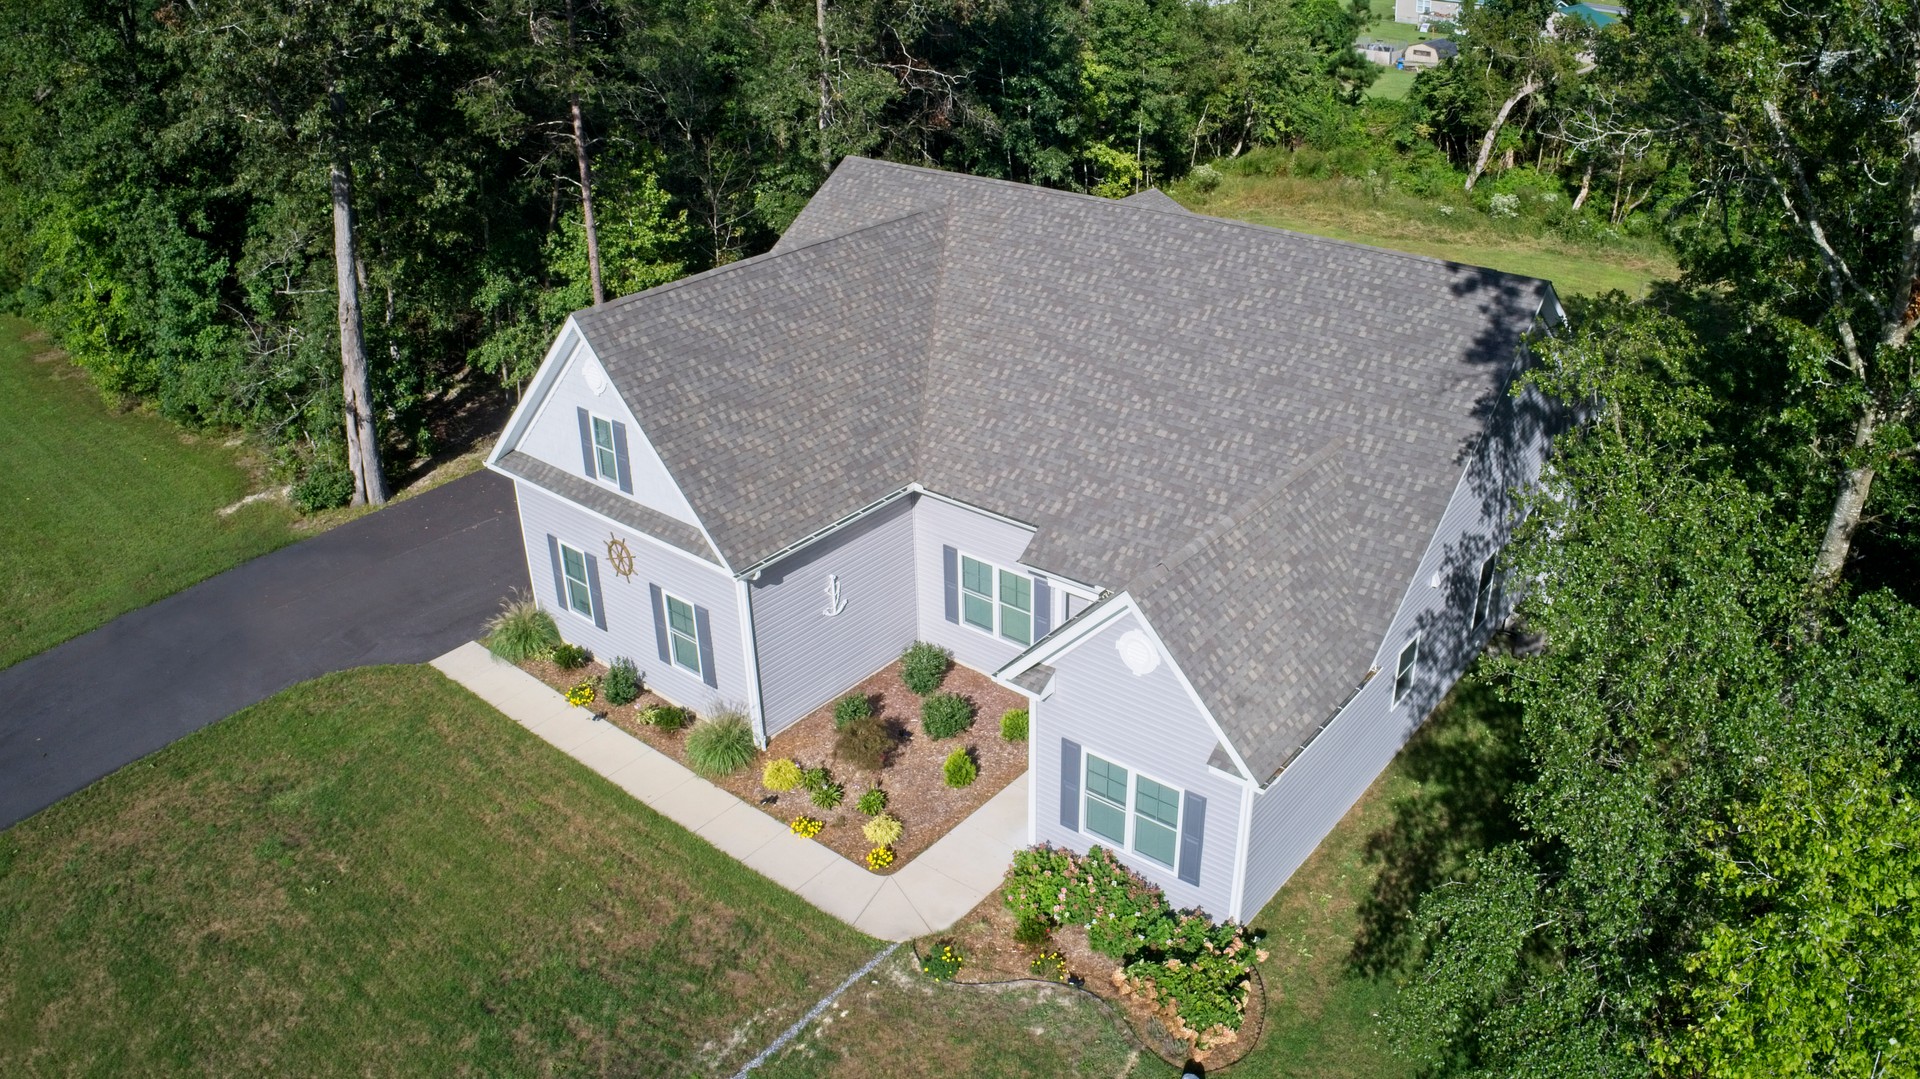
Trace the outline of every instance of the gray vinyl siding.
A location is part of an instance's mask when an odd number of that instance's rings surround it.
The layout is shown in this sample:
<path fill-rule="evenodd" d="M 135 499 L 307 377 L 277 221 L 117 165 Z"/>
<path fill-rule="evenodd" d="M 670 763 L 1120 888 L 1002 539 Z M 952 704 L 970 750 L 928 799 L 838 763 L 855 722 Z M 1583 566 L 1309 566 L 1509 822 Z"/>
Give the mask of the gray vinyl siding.
<path fill-rule="evenodd" d="M 1031 720 L 1036 839 L 1083 852 L 1093 845 L 1111 845 L 1085 832 L 1084 807 L 1078 832 L 1062 827 L 1060 809 L 1062 738 L 1080 744 L 1082 755 L 1090 753 L 1207 799 L 1199 887 L 1178 880 L 1175 871 L 1128 851 L 1117 851 L 1124 862 L 1164 890 L 1175 907 L 1200 907 L 1217 919 L 1230 915 L 1243 784 L 1211 769 L 1206 762 L 1217 743 L 1211 727 L 1181 683 L 1169 659 L 1147 675 L 1137 676 L 1123 663 L 1115 644 L 1123 633 L 1140 627 L 1135 615 L 1127 613 L 1049 663 L 1056 669 L 1051 696 L 1033 706 Z"/>
<path fill-rule="evenodd" d="M 765 570 L 749 587 L 767 733 L 772 736 L 893 660 L 914 640 L 920 618 L 916 609 L 914 511 L 910 498 L 903 498 Z M 844 607 L 839 614 L 828 618 L 826 584 L 830 573 L 838 576 Z"/>
<path fill-rule="evenodd" d="M 733 578 L 724 571 L 615 526 L 529 484 L 516 482 L 516 493 L 533 590 L 542 607 L 552 613 L 564 639 L 588 648 L 602 662 L 620 656 L 631 657 L 645 676 L 646 685 L 665 698 L 705 714 L 717 700 L 743 704 L 749 699 L 737 595 Z M 717 688 L 707 686 L 697 674 L 660 661 L 648 585 L 655 584 L 686 601 L 705 608 L 709 614 Z M 564 607 L 555 595 L 546 535 L 596 556 L 607 629 L 597 629 L 592 621 Z M 611 535 L 624 539 L 636 563 L 630 580 L 613 573 L 605 548 Z"/>
<path fill-rule="evenodd" d="M 958 662 L 990 674 L 1025 650 L 1022 646 L 961 623 L 947 622 L 944 616 L 945 603 L 942 547 L 951 545 L 963 553 L 1010 570 L 1020 570 L 1019 560 L 1033 535 L 1031 530 L 935 497 L 920 496 L 914 507 L 915 563 L 917 567 L 919 638 L 949 648 Z"/>
<path fill-rule="evenodd" d="M 591 479 L 617 496 L 626 497 L 670 517 L 695 525 L 699 524 L 685 498 L 664 467 L 619 391 L 609 383 L 603 394 L 593 394 L 580 370 L 588 350 L 576 349 L 556 375 L 543 405 L 518 443 L 513 448 L 575 476 L 585 477 L 577 409 L 585 408 L 588 413 L 625 425 L 632 492 L 624 495 L 609 476 Z"/>
<path fill-rule="evenodd" d="M 1511 531 L 1515 491 L 1536 483 L 1552 429 L 1549 411 L 1531 390 L 1520 399 L 1503 398 L 1490 437 L 1473 459 L 1452 497 L 1391 626 L 1372 661 L 1375 674 L 1333 720 L 1265 790 L 1254 793 L 1242 913 L 1250 920 L 1271 898 L 1374 781 L 1457 680 L 1510 609 L 1515 587 L 1508 582 L 1501 607 L 1477 627 L 1471 625 L 1480 570 L 1484 559 L 1504 545 Z M 1422 641 L 1414 686 L 1398 707 L 1392 705 L 1395 665 L 1402 649 L 1417 633 Z"/>

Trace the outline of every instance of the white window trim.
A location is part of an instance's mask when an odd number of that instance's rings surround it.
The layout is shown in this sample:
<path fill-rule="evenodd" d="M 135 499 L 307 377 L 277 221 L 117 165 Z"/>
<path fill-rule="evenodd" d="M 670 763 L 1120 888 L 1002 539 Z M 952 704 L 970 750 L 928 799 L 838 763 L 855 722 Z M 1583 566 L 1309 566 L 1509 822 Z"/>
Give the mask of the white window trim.
<path fill-rule="evenodd" d="M 1080 832 L 1094 842 L 1111 849 L 1114 841 L 1090 830 L 1085 802 L 1095 796 L 1090 788 L 1088 773 L 1090 759 L 1097 758 L 1109 764 L 1128 769 L 1127 805 L 1122 807 L 1126 836 L 1119 853 L 1137 857 L 1149 866 L 1177 874 L 1185 817 L 1185 788 L 1165 781 L 1112 757 L 1082 748 L 1081 779 Z M 1143 778 L 1175 793 L 1174 860 L 1172 864 L 1162 863 L 1152 856 L 1138 850 L 1136 846 L 1137 803 L 1138 783 Z M 1111 805 L 1105 798 L 1101 797 L 1101 802 Z"/>
<path fill-rule="evenodd" d="M 1493 616 L 1494 595 L 1498 592 L 1500 575 L 1497 565 L 1498 551 L 1485 559 L 1481 564 L 1476 582 L 1473 616 L 1471 629 L 1476 630 Z"/>
<path fill-rule="evenodd" d="M 616 422 L 612 417 L 600 415 L 589 411 L 589 440 L 594 450 L 595 472 L 595 479 L 618 489 L 618 457 L 617 442 L 613 433 Z M 614 459 L 615 467 L 612 471 L 604 470 L 597 436 L 597 426 L 601 423 L 606 423 L 609 434 L 608 446 L 605 451 Z"/>
<path fill-rule="evenodd" d="M 564 590 L 563 603 L 566 610 L 590 623 L 595 623 L 595 617 L 591 573 L 585 550 L 555 539 L 559 550 L 561 563 L 559 569 Z M 572 603 L 571 585 L 575 582 L 567 575 L 565 554 L 570 551 L 579 555 L 583 573 L 579 583 L 585 589 L 589 610 L 583 614 Z"/>
<path fill-rule="evenodd" d="M 1392 708 L 1397 708 L 1406 698 L 1411 696 L 1417 677 L 1422 635 L 1417 632 L 1399 651 L 1396 656 L 1394 680 L 1392 684 Z M 1405 692 L 1400 691 L 1401 660 L 1407 655 L 1410 649 L 1413 654 L 1413 660 L 1406 668 L 1408 683 Z"/>
<path fill-rule="evenodd" d="M 958 620 L 963 627 L 990 637 L 996 641 L 1025 648 L 1033 645 L 1034 631 L 1038 618 L 1037 589 L 1030 591 L 1028 641 L 1024 642 L 1003 633 L 999 575 L 1004 572 L 1027 579 L 1032 589 L 1033 574 L 958 550 L 956 564 L 957 581 L 956 585 L 959 596 Z M 967 597 L 982 595 L 966 588 L 965 562 L 969 560 L 987 566 L 991 572 L 992 594 L 988 596 L 994 625 L 991 630 L 979 626 L 966 618 L 965 603 Z"/>
<path fill-rule="evenodd" d="M 667 636 L 669 663 L 674 669 L 691 673 L 697 677 L 704 677 L 698 634 L 698 606 L 692 602 L 662 588 L 662 608 L 661 615 Z M 692 642 L 695 663 L 691 667 L 680 661 L 678 651 L 674 648 L 676 632 L 672 623 L 671 605 L 676 602 L 685 606 L 695 619 L 694 633 L 686 638 Z"/>

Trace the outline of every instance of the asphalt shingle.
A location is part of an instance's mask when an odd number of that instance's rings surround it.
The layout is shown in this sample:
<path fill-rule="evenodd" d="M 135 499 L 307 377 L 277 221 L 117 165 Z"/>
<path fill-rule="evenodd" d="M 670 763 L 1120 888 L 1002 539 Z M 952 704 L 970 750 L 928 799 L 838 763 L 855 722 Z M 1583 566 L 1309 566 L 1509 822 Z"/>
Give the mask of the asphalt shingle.
<path fill-rule="evenodd" d="M 770 253 L 579 313 L 577 320 L 730 566 L 739 572 L 910 482 L 1036 526 L 1024 562 L 1073 580 L 1131 592 L 1259 779 L 1281 767 L 1364 675 L 1549 288 L 1535 279 L 1160 208 L 1156 200 L 1114 201 L 859 159 L 845 161 Z"/>

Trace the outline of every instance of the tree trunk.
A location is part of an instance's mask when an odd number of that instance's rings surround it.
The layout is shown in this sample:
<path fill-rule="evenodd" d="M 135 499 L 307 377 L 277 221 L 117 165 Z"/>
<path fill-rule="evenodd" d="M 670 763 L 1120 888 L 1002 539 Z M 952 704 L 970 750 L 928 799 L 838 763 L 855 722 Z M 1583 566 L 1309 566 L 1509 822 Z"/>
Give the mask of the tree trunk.
<path fill-rule="evenodd" d="M 1590 194 L 1593 171 L 1593 164 L 1590 156 L 1583 175 L 1579 190 L 1571 205 L 1572 210 L 1579 211 L 1582 207 Z"/>
<path fill-rule="evenodd" d="M 387 491 L 381 471 L 360 308 L 350 166 L 340 154 L 329 167 L 334 231 L 339 333 L 343 371 L 343 397 L 348 465 L 354 479 L 353 505 L 386 503 Z"/>
<path fill-rule="evenodd" d="M 1859 525 L 1876 472 L 1872 465 L 1858 465 L 1847 469 L 1843 476 L 1816 560 L 1814 577 L 1816 584 L 1829 585 L 1837 582 L 1849 555 L 1852 539 Z M 1856 452 L 1863 451 L 1871 444 L 1879 423 L 1878 411 L 1870 405 L 1857 420 L 1853 446 Z"/>
<path fill-rule="evenodd" d="M 606 302 L 592 196 L 592 181 L 584 122 L 577 94 L 570 94 L 569 99 L 580 186 L 584 228 L 588 254 L 591 288 L 594 305 L 598 306 Z"/>
<path fill-rule="evenodd" d="M 1484 171 L 1498 136 L 1513 109 L 1541 87 L 1536 76 L 1530 74 L 1512 96 L 1506 100 L 1498 111 L 1489 129 L 1483 138 L 1476 160 L 1465 183 L 1465 190 L 1470 192 Z"/>
<path fill-rule="evenodd" d="M 827 34 L 826 9 L 826 0 L 815 0 L 817 41 L 820 54 L 820 71 L 818 83 L 818 103 L 817 120 L 820 140 L 819 153 L 823 169 L 830 169 L 832 163 L 826 135 L 830 122 L 830 52 Z"/>

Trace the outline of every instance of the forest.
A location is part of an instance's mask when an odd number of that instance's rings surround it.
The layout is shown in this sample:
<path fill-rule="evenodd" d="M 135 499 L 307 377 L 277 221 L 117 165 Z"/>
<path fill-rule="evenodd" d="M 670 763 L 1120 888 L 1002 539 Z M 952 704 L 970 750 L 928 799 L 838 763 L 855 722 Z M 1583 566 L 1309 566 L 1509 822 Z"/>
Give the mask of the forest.
<path fill-rule="evenodd" d="M 0 18 L 0 298 L 48 331 L 101 389 L 191 427 L 242 430 L 263 442 L 304 507 L 383 501 L 401 465 L 439 453 L 447 402 L 461 394 L 515 392 L 569 311 L 765 251 L 839 160 L 854 153 L 1115 197 L 1153 186 L 1199 191 L 1248 169 L 1310 169 L 1452 200 L 1465 212 L 1530 219 L 1575 244 L 1648 236 L 1671 249 L 1682 273 L 1646 295 L 1570 298 L 1568 326 L 1535 342 L 1534 384 L 1579 410 L 1509 555 L 1508 579 L 1534 583 L 1521 610 L 1544 649 L 1484 661 L 1515 719 L 1516 774 L 1494 839 L 1396 914 L 1406 975 L 1387 1025 L 1398 1049 L 1434 1075 L 1920 1076 L 1920 344 L 1920 4 L 1913 0 L 1651 0 L 1605 31 L 1557 15 L 1553 0 L 1485 0 L 1461 14 L 1456 59 L 1419 75 L 1404 102 L 1367 96 L 1377 70 L 1349 47 L 1370 16 L 1337 0 L 177 0 L 14 0 Z"/>

